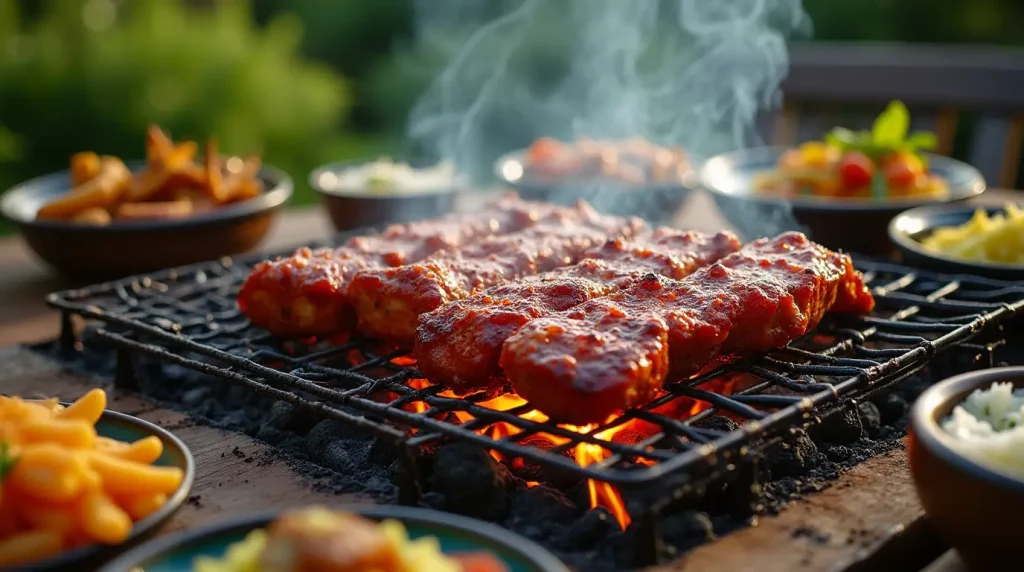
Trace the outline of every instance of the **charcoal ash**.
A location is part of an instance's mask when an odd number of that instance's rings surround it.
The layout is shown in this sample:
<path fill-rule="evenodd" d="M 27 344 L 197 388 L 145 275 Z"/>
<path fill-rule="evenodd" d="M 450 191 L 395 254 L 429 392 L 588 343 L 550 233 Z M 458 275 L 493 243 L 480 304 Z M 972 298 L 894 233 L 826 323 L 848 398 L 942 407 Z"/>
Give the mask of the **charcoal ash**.
<path fill-rule="evenodd" d="M 909 408 L 909 404 L 903 396 L 895 393 L 886 393 L 879 397 L 872 400 L 878 409 L 880 414 L 880 424 L 883 426 L 890 425 L 895 421 L 905 416 Z"/>
<path fill-rule="evenodd" d="M 514 480 L 506 466 L 498 462 L 481 447 L 464 443 L 451 443 L 439 447 L 434 459 L 434 469 L 430 482 L 431 490 L 446 496 L 445 508 L 450 512 L 497 523 L 504 519 L 509 510 L 510 494 Z"/>
<path fill-rule="evenodd" d="M 881 413 L 878 407 L 873 403 L 869 401 L 858 404 L 857 408 L 863 432 L 868 438 L 876 438 L 881 428 Z"/>
<path fill-rule="evenodd" d="M 557 489 L 542 485 L 530 487 L 523 487 L 514 491 L 511 495 L 507 519 L 505 523 L 507 527 L 535 540 L 541 540 L 556 535 L 564 528 L 573 524 L 584 511 Z"/>
<path fill-rule="evenodd" d="M 805 476 L 822 462 L 822 456 L 813 440 L 803 430 L 795 430 L 788 439 L 769 447 L 764 453 L 764 467 L 769 479 L 795 478 Z"/>
<path fill-rule="evenodd" d="M 864 432 L 859 411 L 855 408 L 845 407 L 838 412 L 822 420 L 820 424 L 813 426 L 809 429 L 809 433 L 814 442 L 845 445 L 857 441 L 862 437 Z"/>
<path fill-rule="evenodd" d="M 716 538 L 714 524 L 707 513 L 693 510 L 686 510 L 670 515 L 662 519 L 660 523 L 664 541 L 668 547 L 670 556 L 680 555 L 693 548 Z"/>

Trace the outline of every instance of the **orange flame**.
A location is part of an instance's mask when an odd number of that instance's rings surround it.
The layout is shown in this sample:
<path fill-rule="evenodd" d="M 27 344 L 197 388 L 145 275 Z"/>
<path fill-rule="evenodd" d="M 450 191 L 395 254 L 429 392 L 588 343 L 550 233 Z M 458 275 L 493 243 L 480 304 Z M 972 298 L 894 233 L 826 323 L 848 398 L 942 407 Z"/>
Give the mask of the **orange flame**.
<path fill-rule="evenodd" d="M 588 480 L 590 508 L 605 507 L 616 519 L 624 530 L 632 521 L 618 490 L 610 484 Z M 636 439 L 651 435 L 659 429 L 655 426 L 639 420 L 632 420 L 592 435 L 598 441 L 612 441 L 617 435 L 621 439 Z M 708 409 L 711 405 L 703 401 L 682 398 L 673 400 L 667 405 L 656 408 L 655 412 L 678 419 L 685 419 Z M 576 463 L 583 467 L 600 462 L 609 455 L 599 444 L 581 443 L 574 447 L 573 454 Z M 525 405 L 526 401 L 517 395 L 509 393 L 478 403 L 479 406 L 497 411 L 506 411 Z M 504 422 L 497 422 L 476 431 L 495 440 L 500 440 L 522 432 L 520 428 Z M 737 379 L 728 378 L 711 381 L 700 388 L 723 394 L 732 393 L 742 385 Z M 565 444 L 569 440 L 564 437 L 543 433 L 529 437 L 540 439 L 554 446 Z M 546 422 L 549 418 L 538 410 L 532 410 L 519 414 L 521 418 L 540 423 Z M 565 429 L 579 433 L 591 433 L 598 425 L 575 426 L 560 425 Z M 432 385 L 427 379 L 411 379 L 406 384 L 415 389 L 422 389 Z M 420 414 L 429 408 L 425 402 L 415 401 L 405 407 Z M 455 411 L 454 416 L 462 423 L 470 422 L 474 417 L 465 411 Z M 508 461 L 502 453 L 493 450 L 489 453 L 499 462 Z M 511 459 L 513 468 L 524 466 L 524 459 Z M 391 361 L 397 365 L 410 365 L 404 358 L 396 358 Z M 437 394 L 443 397 L 457 397 L 450 391 L 446 390 Z M 641 464 L 650 465 L 655 462 L 647 459 L 636 459 Z M 540 484 L 535 481 L 528 481 L 525 486 L 532 488 Z M 612 422 L 618 416 L 614 415 L 605 422 Z"/>

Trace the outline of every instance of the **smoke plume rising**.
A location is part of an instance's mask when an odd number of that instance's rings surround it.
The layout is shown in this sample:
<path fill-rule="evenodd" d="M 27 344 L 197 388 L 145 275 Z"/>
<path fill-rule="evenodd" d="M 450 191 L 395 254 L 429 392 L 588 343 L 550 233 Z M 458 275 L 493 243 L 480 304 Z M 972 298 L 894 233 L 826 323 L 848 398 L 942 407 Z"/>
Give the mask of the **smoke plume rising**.
<path fill-rule="evenodd" d="M 755 124 L 758 111 L 775 107 L 780 101 L 779 86 L 788 68 L 786 38 L 793 33 L 810 27 L 799 0 L 416 0 L 417 40 L 446 54 L 448 64 L 415 106 L 408 125 L 409 137 L 435 158 L 448 158 L 475 179 L 490 172 L 492 160 L 501 153 L 528 145 L 534 138 L 544 135 L 569 140 L 579 137 L 604 138 L 644 137 L 662 145 L 680 145 L 698 158 L 758 143 Z"/>

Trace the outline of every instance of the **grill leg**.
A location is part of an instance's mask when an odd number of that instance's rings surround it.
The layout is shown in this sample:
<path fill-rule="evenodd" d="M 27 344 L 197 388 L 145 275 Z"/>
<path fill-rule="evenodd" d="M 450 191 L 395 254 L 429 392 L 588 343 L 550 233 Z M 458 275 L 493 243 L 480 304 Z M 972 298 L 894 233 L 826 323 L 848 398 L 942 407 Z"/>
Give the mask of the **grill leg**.
<path fill-rule="evenodd" d="M 114 381 L 115 388 L 130 391 L 139 391 L 140 389 L 134 367 L 131 361 L 131 356 L 127 350 L 120 348 L 116 350 L 116 369 Z"/>
<path fill-rule="evenodd" d="M 399 461 L 402 465 L 401 477 L 399 480 L 398 500 L 399 504 L 407 506 L 414 506 L 418 504 L 420 499 L 421 493 L 419 483 L 417 462 L 415 453 L 410 447 L 402 446 Z"/>
<path fill-rule="evenodd" d="M 78 341 L 74 330 L 74 326 L 71 315 L 68 311 L 62 311 L 60 321 L 60 330 L 59 339 L 60 349 L 64 352 L 70 352 L 74 351 Z"/>
<path fill-rule="evenodd" d="M 634 517 L 633 544 L 632 565 L 637 568 L 644 568 L 656 565 L 662 561 L 665 550 L 661 535 L 657 512 L 647 505 L 637 510 L 632 509 L 636 507 L 630 507 L 630 514 Z"/>

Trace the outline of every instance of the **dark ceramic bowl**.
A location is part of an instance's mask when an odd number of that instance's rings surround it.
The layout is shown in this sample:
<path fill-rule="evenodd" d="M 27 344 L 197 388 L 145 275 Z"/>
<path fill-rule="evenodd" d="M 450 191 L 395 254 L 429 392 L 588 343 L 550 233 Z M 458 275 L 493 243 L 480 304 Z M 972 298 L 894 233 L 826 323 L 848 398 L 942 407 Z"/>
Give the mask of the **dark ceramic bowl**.
<path fill-rule="evenodd" d="M 98 435 L 122 441 L 130 442 L 150 436 L 157 436 L 163 443 L 163 455 L 153 464 L 161 466 L 173 466 L 183 469 L 184 478 L 178 489 L 168 497 L 167 503 L 157 511 L 134 525 L 131 535 L 125 543 L 115 546 L 91 545 L 63 553 L 54 558 L 16 569 L 17 572 L 52 572 L 76 570 L 92 570 L 128 548 L 149 537 L 179 509 L 190 493 L 195 476 L 195 461 L 190 451 L 180 440 L 168 431 L 144 420 L 114 411 L 106 410 L 96 425 Z"/>
<path fill-rule="evenodd" d="M 1007 563 L 1019 561 L 1021 533 L 1020 517 L 1024 512 L 1024 481 L 995 471 L 968 459 L 950 448 L 951 438 L 940 428 L 940 422 L 973 391 L 990 387 L 993 382 L 1012 382 L 1016 388 L 1024 388 L 1024 367 L 1009 367 L 977 371 L 950 378 L 926 390 L 913 405 L 910 423 L 909 449 L 911 470 L 919 496 L 928 516 L 945 540 L 956 549 L 971 569 L 981 571 L 1006 569 Z"/>
<path fill-rule="evenodd" d="M 567 568 L 555 557 L 538 545 L 495 525 L 447 513 L 424 509 L 397 506 L 354 505 L 336 507 L 375 520 L 396 519 L 404 524 L 411 538 L 433 536 L 437 538 L 444 553 L 487 552 L 498 557 L 513 572 L 568 572 Z M 200 556 L 222 558 L 228 546 L 243 539 L 249 531 L 266 526 L 276 518 L 277 513 L 268 513 L 234 520 L 154 540 L 126 554 L 102 568 L 101 572 L 129 572 L 140 568 L 146 572 L 191 572 L 194 559 Z"/>
<path fill-rule="evenodd" d="M 978 207 L 949 205 L 922 207 L 911 209 L 900 214 L 892 220 L 888 228 L 888 235 L 900 251 L 903 261 L 909 265 L 927 268 L 941 272 L 953 274 L 969 274 L 1003 280 L 1024 280 L 1024 264 L 1004 264 L 961 260 L 944 254 L 928 251 L 921 245 L 922 241 L 939 227 L 959 226 L 969 221 Z M 985 209 L 990 215 L 1002 211 L 1002 207 L 989 207 Z"/>
<path fill-rule="evenodd" d="M 288 175 L 274 168 L 263 167 L 259 173 L 267 191 L 258 197 L 184 219 L 160 221 L 120 222 L 106 226 L 91 226 L 64 221 L 36 220 L 36 214 L 43 205 L 69 190 L 69 172 L 59 172 L 27 181 L 7 191 L 0 202 L 0 213 L 18 226 L 23 237 L 39 257 L 63 275 L 76 280 L 105 280 L 248 252 L 258 246 L 269 230 L 273 217 L 293 194 L 293 182 Z"/>
<path fill-rule="evenodd" d="M 675 218 L 696 182 L 696 173 L 692 171 L 678 183 L 652 183 L 639 186 L 626 185 L 615 181 L 596 178 L 572 178 L 546 179 L 530 178 L 525 163 L 525 149 L 500 156 L 495 164 L 495 174 L 502 183 L 514 189 L 523 199 L 548 201 L 560 204 L 571 204 L 580 199 L 586 200 L 600 212 L 611 215 L 640 217 L 654 224 L 667 224 Z"/>
<path fill-rule="evenodd" d="M 947 179 L 950 193 L 945 198 L 895 198 L 882 201 L 812 197 L 802 197 L 790 200 L 758 194 L 754 191 L 752 180 L 756 174 L 774 169 L 780 156 L 787 149 L 779 147 L 761 147 L 711 157 L 700 169 L 700 182 L 711 193 L 719 208 L 746 241 L 791 230 L 803 231 L 816 241 L 831 248 L 869 255 L 890 255 L 894 249 L 887 235 L 887 228 L 891 219 L 906 209 L 927 204 L 961 201 L 981 194 L 987 188 L 983 177 L 974 167 L 947 157 L 927 154 L 930 172 Z"/>
<path fill-rule="evenodd" d="M 333 175 L 364 164 L 370 161 L 329 163 L 312 171 L 309 177 L 309 185 L 321 195 L 335 229 L 342 231 L 438 217 L 448 213 L 453 209 L 457 196 L 461 191 L 461 184 L 457 182 L 451 186 L 402 194 L 373 193 L 361 188 L 341 188 Z"/>

